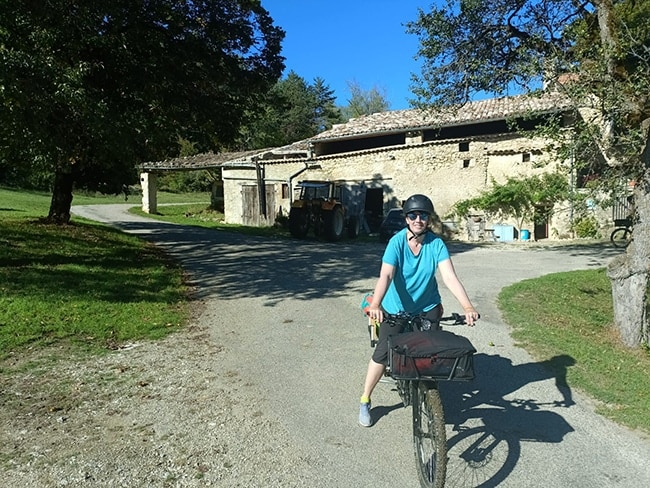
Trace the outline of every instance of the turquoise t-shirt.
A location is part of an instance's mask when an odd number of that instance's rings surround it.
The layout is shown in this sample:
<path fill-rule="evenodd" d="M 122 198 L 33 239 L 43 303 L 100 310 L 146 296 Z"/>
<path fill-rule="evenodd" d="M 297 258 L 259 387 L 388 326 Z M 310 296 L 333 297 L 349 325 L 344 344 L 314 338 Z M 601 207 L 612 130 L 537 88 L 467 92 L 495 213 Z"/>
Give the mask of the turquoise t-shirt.
<path fill-rule="evenodd" d="M 394 314 L 400 312 L 420 313 L 428 311 L 440 304 L 441 299 L 435 274 L 439 263 L 450 258 L 448 250 L 441 238 L 431 232 L 426 233 L 419 255 L 415 256 L 408 247 L 406 235 L 408 229 L 403 229 L 391 238 L 384 252 L 382 261 L 395 267 L 394 277 L 382 301 L 383 308 L 389 313 Z"/>

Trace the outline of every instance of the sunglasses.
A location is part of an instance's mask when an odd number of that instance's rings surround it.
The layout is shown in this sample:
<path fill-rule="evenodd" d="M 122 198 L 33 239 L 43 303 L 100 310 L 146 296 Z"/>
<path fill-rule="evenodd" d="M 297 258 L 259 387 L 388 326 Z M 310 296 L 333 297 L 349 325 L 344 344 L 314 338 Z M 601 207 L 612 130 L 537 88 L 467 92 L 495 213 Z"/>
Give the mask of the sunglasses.
<path fill-rule="evenodd" d="M 407 213 L 408 220 L 415 221 L 419 216 L 422 221 L 428 221 L 430 216 L 428 215 L 430 214 L 422 213 L 411 212 Z"/>

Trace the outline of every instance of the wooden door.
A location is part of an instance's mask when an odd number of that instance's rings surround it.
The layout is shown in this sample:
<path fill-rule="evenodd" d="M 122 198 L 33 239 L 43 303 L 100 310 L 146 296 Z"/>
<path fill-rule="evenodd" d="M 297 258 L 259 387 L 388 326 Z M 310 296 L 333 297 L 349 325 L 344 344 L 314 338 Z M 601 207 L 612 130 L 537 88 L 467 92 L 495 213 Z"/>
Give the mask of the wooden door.
<path fill-rule="evenodd" d="M 249 226 L 272 226 L 275 222 L 275 185 L 265 185 L 266 216 L 262 215 L 260 211 L 259 194 L 257 185 L 246 185 L 242 187 L 242 224 Z"/>

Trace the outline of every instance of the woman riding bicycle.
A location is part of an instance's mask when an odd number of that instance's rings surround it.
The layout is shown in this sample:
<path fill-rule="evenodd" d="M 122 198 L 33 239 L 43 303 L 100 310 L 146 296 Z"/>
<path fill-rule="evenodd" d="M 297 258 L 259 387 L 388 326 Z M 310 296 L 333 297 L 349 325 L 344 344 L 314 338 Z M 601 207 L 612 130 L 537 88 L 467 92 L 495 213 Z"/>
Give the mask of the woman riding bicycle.
<path fill-rule="evenodd" d="M 434 208 L 430 199 L 424 195 L 416 194 L 408 198 L 402 208 L 406 221 L 406 228 L 394 235 L 388 243 L 383 255 L 379 278 L 374 289 L 372 302 L 367 310 L 369 317 L 380 323 L 378 341 L 372 357 L 369 363 L 360 405 L 359 424 L 365 427 L 372 426 L 371 407 L 371 395 L 376 385 L 383 375 L 388 359 L 388 337 L 401 332 L 401 326 L 384 321 L 384 313 L 395 314 L 399 312 L 422 313 L 433 323 L 437 324 L 442 314 L 441 299 L 435 274 L 438 269 L 444 283 L 463 308 L 468 326 L 472 326 L 479 317 L 455 271 L 446 246 L 442 239 L 431 231 L 429 227 Z"/>

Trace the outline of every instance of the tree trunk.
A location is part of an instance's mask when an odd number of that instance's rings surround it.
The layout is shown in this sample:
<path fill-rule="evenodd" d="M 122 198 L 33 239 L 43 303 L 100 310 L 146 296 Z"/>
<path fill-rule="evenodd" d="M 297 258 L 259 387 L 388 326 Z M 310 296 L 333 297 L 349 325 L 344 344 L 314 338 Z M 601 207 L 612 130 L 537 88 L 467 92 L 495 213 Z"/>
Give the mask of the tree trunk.
<path fill-rule="evenodd" d="M 637 347 L 641 344 L 643 337 L 645 314 L 645 301 L 644 297 L 647 284 L 647 273 L 636 271 L 630 266 L 624 255 L 612 260 L 608 268 L 608 276 L 612 283 L 612 292 L 614 311 L 614 323 L 618 330 L 623 344 L 631 348 Z"/>
<path fill-rule="evenodd" d="M 614 313 L 614 324 L 619 331 L 622 342 L 630 348 L 638 347 L 643 341 L 647 342 L 647 322 L 646 296 L 650 266 L 650 155 L 648 134 L 646 131 L 646 144 L 640 156 L 642 170 L 634 188 L 634 202 L 636 211 L 631 244 L 626 248 L 626 253 L 612 260 L 608 267 L 607 274 L 611 281 Z M 615 78 L 616 60 L 613 55 L 616 50 L 617 41 L 613 34 L 614 16 L 614 2 L 610 0 L 595 0 L 600 33 L 600 37 L 607 63 L 607 79 L 603 80 L 604 84 L 610 82 Z M 604 151 L 610 150 L 614 135 L 613 129 L 614 123 L 609 119 L 603 135 Z"/>
<path fill-rule="evenodd" d="M 646 174 L 644 181 L 636 184 L 634 192 L 634 198 L 637 218 L 634 223 L 633 232 L 633 239 L 624 254 L 613 259 L 608 266 L 607 274 L 611 281 L 614 312 L 614 324 L 619 331 L 622 342 L 629 347 L 637 347 L 643 342 L 648 343 L 647 304 L 646 292 L 648 284 L 648 275 L 650 271 L 650 175 Z"/>
<path fill-rule="evenodd" d="M 48 222 L 60 225 L 69 223 L 70 219 L 70 210 L 73 197 L 72 193 L 73 185 L 73 176 L 71 172 L 57 170 L 55 176 L 54 185 L 49 213 L 47 219 Z"/>

